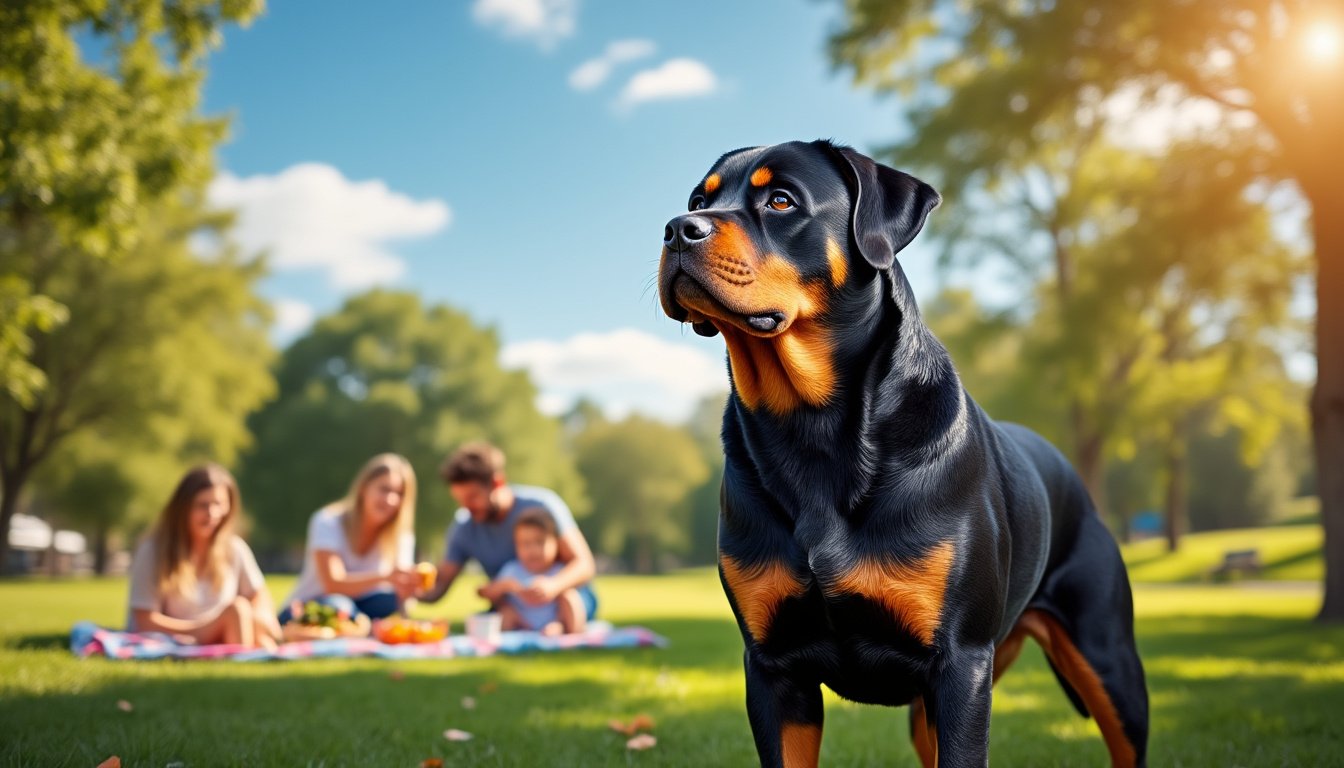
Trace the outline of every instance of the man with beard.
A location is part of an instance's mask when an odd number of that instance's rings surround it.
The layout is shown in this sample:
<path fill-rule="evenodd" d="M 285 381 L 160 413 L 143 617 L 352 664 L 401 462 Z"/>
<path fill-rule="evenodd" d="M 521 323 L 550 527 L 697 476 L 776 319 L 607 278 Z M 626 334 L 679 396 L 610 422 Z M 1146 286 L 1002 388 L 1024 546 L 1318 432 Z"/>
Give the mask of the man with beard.
<path fill-rule="evenodd" d="M 469 559 L 475 559 L 491 581 L 506 563 L 517 558 L 513 529 L 518 516 L 529 510 L 541 509 L 555 521 L 559 540 L 557 560 L 563 567 L 552 576 L 539 576 L 517 595 L 525 602 L 538 605 L 554 601 L 562 592 L 574 587 L 582 598 L 589 621 L 595 616 L 597 601 L 590 583 L 595 573 L 595 563 L 591 550 L 565 502 L 553 491 L 544 488 L 507 483 L 504 470 L 505 458 L 501 450 L 487 442 L 473 442 L 462 446 L 446 459 L 440 470 L 441 477 L 460 506 L 448 531 L 445 558 L 439 565 L 435 586 L 417 596 L 423 601 L 436 602 L 444 596 Z"/>

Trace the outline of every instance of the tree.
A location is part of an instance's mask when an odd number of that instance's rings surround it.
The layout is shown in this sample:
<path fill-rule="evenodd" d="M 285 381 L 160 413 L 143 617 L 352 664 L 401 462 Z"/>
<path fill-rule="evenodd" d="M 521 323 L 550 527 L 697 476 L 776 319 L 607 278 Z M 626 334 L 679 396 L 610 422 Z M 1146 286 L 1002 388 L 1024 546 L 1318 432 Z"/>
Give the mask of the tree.
<path fill-rule="evenodd" d="M 689 563 L 717 563 L 717 539 L 720 508 L 720 491 L 723 479 L 724 459 L 721 437 L 723 418 L 728 392 L 702 396 L 685 425 L 685 429 L 697 445 L 709 471 L 707 479 L 689 493 L 688 543 L 686 552 Z"/>
<path fill-rule="evenodd" d="M 1243 440 L 1234 428 L 1221 433 L 1206 432 L 1196 436 L 1190 447 L 1190 496 L 1189 515 L 1191 532 L 1267 525 L 1279 514 L 1293 497 L 1297 480 L 1291 463 L 1296 441 L 1287 435 L 1267 447 L 1249 465 L 1242 447 Z M 1301 445 L 1306 450 L 1305 433 Z"/>
<path fill-rule="evenodd" d="M 82 433 L 72 437 L 62 449 L 60 461 L 47 462 L 35 476 L 34 483 L 52 521 L 92 533 L 95 573 L 107 573 L 111 537 L 115 531 L 147 526 L 167 498 L 182 469 L 174 460 L 163 461 L 163 457 L 151 447 L 141 445 L 132 450 L 90 433 Z"/>
<path fill-rule="evenodd" d="M 1302 254 L 1273 236 L 1270 210 L 1249 192 L 1258 177 L 1252 165 L 1222 157 L 1225 147 L 1202 141 L 1178 141 L 1169 146 L 1126 191 L 1134 224 L 1097 243 L 1087 290 L 1081 291 L 1079 305 L 1095 313 L 1099 307 L 1118 308 L 1106 335 L 1130 350 L 1127 375 L 1119 388 L 1125 395 L 1114 403 L 1115 451 L 1128 458 L 1140 441 L 1159 447 L 1165 457 L 1161 478 L 1166 487 L 1165 513 L 1169 547 L 1175 551 L 1187 517 L 1189 445 L 1196 427 L 1210 422 L 1218 429 L 1237 426 L 1246 454 L 1253 462 L 1285 427 L 1300 422 L 1304 414 L 1282 362 L 1284 342 L 1298 330 L 1288 311 L 1293 285 L 1305 272 Z"/>
<path fill-rule="evenodd" d="M 598 422 L 577 437 L 577 461 L 593 503 L 593 521 L 599 550 L 622 557 L 639 573 L 651 573 L 659 570 L 661 555 L 687 552 L 691 494 L 707 480 L 710 472 L 695 442 L 687 430 L 635 415 L 618 422 Z"/>
<path fill-rule="evenodd" d="M 0 390 L 26 405 L 45 384 L 41 370 L 29 364 L 34 333 L 47 333 L 66 318 L 65 310 L 46 291 L 47 265 L 73 251 L 108 259 L 120 258 L 134 248 L 143 227 L 146 207 L 175 193 L 180 186 L 206 182 L 212 174 L 210 150 L 223 134 L 225 121 L 197 115 L 204 56 L 225 23 L 248 21 L 261 7 L 261 0 L 182 0 L 132 3 L 122 0 L 88 3 L 37 0 L 0 6 L 0 163 L 0 308 Z M 19 271 L 11 260 L 24 253 L 35 255 L 32 271 Z"/>
<path fill-rule="evenodd" d="M 1250 146 L 1229 146 L 1230 154 L 1250 157 L 1265 175 L 1294 180 L 1311 207 L 1315 255 L 1317 382 L 1311 400 L 1314 449 L 1317 468 L 1338 466 L 1344 458 L 1344 179 L 1332 149 L 1344 129 L 1344 58 L 1335 47 L 1310 45 L 1312 38 L 1339 40 L 1343 22 L 1337 5 L 1254 0 L 1195 0 L 1175 5 L 1154 0 L 1119 3 L 1026 2 L 1007 6 L 988 0 L 845 0 L 849 24 L 832 39 L 833 60 L 851 68 L 859 81 L 912 91 L 922 83 L 937 83 L 942 101 L 919 113 L 912 126 L 919 136 L 946 129 L 939 139 L 957 147 L 957 162 L 964 167 L 988 164 L 1004 147 L 1039 142 L 1043 127 L 1071 112 L 1103 108 L 1109 99 L 1133 97 L 1179 105 L 1217 105 L 1223 124 L 1253 124 L 1260 138 Z M 1344 472 L 1318 472 L 1325 538 L 1325 592 L 1320 619 L 1344 621 Z M 979 118 L 951 125 L 947 119 L 954 115 Z"/>
<path fill-rule="evenodd" d="M 112 260 L 73 250 L 43 267 L 46 294 L 70 310 L 70 323 L 35 337 L 28 363 L 45 374 L 46 384 L 27 405 L 11 397 L 0 397 L 0 525 L 5 532 L 25 488 L 42 466 L 49 463 L 69 471 L 48 472 L 44 483 L 54 494 L 67 479 L 72 483 L 86 457 L 96 464 L 124 460 L 130 466 L 143 454 L 169 458 L 166 467 L 179 471 L 186 462 L 209 459 L 228 463 L 249 438 L 244 418 L 273 392 L 274 384 L 267 367 L 272 353 L 265 335 L 270 311 L 253 291 L 263 272 L 260 262 L 242 260 L 228 251 L 203 261 L 188 249 L 189 238 L 211 219 L 196 211 L 160 207 L 154 224 L 143 229 L 137 248 L 124 258 Z M 115 498 L 107 498 L 101 519 L 109 524 L 98 535 L 109 533 L 124 513 Z M 141 479 L 156 486 L 153 494 L 166 498 L 175 476 Z M 41 255 L 8 261 L 30 270 Z"/>
<path fill-rule="evenodd" d="M 0 564 L 3 568 L 9 522 L 31 473 L 75 426 L 62 412 L 78 407 L 78 401 L 45 365 L 53 339 L 81 337 L 84 330 L 57 331 L 63 323 L 78 327 L 84 320 L 62 298 L 71 271 L 98 272 L 94 262 L 114 263 L 149 252 L 141 247 L 153 218 L 166 206 L 192 207 L 213 172 L 211 150 L 224 133 L 225 121 L 202 117 L 197 111 L 205 53 L 226 23 L 245 22 L 261 9 L 260 0 L 179 0 L 160 2 L 35 0 L 0 4 L 0 185 L 0 339 L 0 408 L 5 409 L 0 462 Z"/>
<path fill-rule="evenodd" d="M 438 542 L 455 506 L 438 475 L 439 464 L 449 452 L 465 441 L 488 438 L 506 453 L 509 479 L 554 488 L 580 518 L 588 507 L 571 455 L 563 449 L 560 424 L 536 410 L 536 390 L 525 372 L 502 369 L 499 364 L 499 341 L 493 331 L 476 326 L 465 314 L 443 305 L 425 307 L 413 293 L 376 290 L 349 298 L 337 312 L 319 319 L 312 329 L 285 350 L 277 368 L 279 397 L 250 419 L 257 447 L 245 457 L 240 473 L 262 544 L 284 549 L 303 542 L 308 517 L 321 506 L 344 495 L 360 466 L 377 452 L 392 451 L 405 456 L 416 470 L 419 490 L 417 532 Z"/>
<path fill-rule="evenodd" d="M 29 358 L 33 351 L 33 333 L 49 333 L 68 320 L 68 309 L 49 297 L 31 295 L 27 281 L 15 275 L 2 275 L 0 279 L 0 318 L 6 319 L 0 326 L 0 388 L 13 400 L 24 406 L 31 406 L 39 392 L 46 386 L 46 376 L 40 369 L 32 365 Z"/>

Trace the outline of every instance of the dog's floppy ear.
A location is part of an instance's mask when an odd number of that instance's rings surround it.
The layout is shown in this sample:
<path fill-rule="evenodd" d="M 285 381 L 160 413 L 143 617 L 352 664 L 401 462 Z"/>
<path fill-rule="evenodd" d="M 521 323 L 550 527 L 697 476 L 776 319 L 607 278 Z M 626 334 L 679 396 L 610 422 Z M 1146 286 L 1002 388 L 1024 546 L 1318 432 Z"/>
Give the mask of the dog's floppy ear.
<path fill-rule="evenodd" d="M 868 263 L 879 270 L 889 268 L 898 252 L 911 242 L 921 229 L 929 212 L 941 202 L 939 194 L 929 185 L 912 176 L 877 163 L 870 158 L 846 147 L 838 147 L 838 153 L 851 174 L 850 181 L 853 185 L 852 231 L 860 252 Z"/>

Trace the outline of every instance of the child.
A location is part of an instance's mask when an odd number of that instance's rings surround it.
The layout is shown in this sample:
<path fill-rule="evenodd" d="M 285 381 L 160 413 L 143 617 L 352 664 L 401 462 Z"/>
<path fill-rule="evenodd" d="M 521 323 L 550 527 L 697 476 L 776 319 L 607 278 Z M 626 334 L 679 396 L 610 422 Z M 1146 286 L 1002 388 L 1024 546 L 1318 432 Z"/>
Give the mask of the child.
<path fill-rule="evenodd" d="M 529 509 L 518 516 L 513 529 L 516 558 L 503 566 L 495 580 L 480 588 L 479 595 L 498 605 L 504 630 L 533 629 L 549 636 L 583 631 L 586 625 L 586 608 L 578 590 L 573 588 L 563 591 L 552 600 L 543 602 L 530 587 L 536 578 L 554 576 L 564 566 L 557 561 L 558 543 L 557 527 L 553 518 L 542 509 Z"/>

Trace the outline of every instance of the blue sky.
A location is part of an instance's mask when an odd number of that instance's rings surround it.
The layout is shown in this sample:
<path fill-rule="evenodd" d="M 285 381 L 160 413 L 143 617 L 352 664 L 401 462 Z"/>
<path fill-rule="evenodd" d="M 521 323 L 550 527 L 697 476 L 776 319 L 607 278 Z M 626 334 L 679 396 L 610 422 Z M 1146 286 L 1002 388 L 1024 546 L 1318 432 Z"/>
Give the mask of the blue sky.
<path fill-rule="evenodd" d="M 554 0 L 472 0 L 468 2 L 276 2 L 249 27 L 227 30 L 224 46 L 211 57 L 205 111 L 233 116 L 232 138 L 220 151 L 214 199 L 243 212 L 236 236 L 245 247 L 270 250 L 274 269 L 263 290 L 281 309 L 276 338 L 283 343 L 348 294 L 376 284 L 418 290 L 427 300 L 452 304 L 500 332 L 507 364 L 530 369 L 552 411 L 584 391 L 618 414 L 632 408 L 673 420 L 682 416 L 699 394 L 726 387 L 721 340 L 699 338 L 662 315 L 652 286 L 664 222 L 684 209 L 689 190 L 721 153 L 742 146 L 827 137 L 867 150 L 899 138 L 899 105 L 853 88 L 844 74 L 832 72 L 824 51 L 827 33 L 838 21 L 838 4 L 801 0 L 657 4 Z M 934 291 L 933 250 L 918 242 L 901 256 L 919 294 Z"/>

